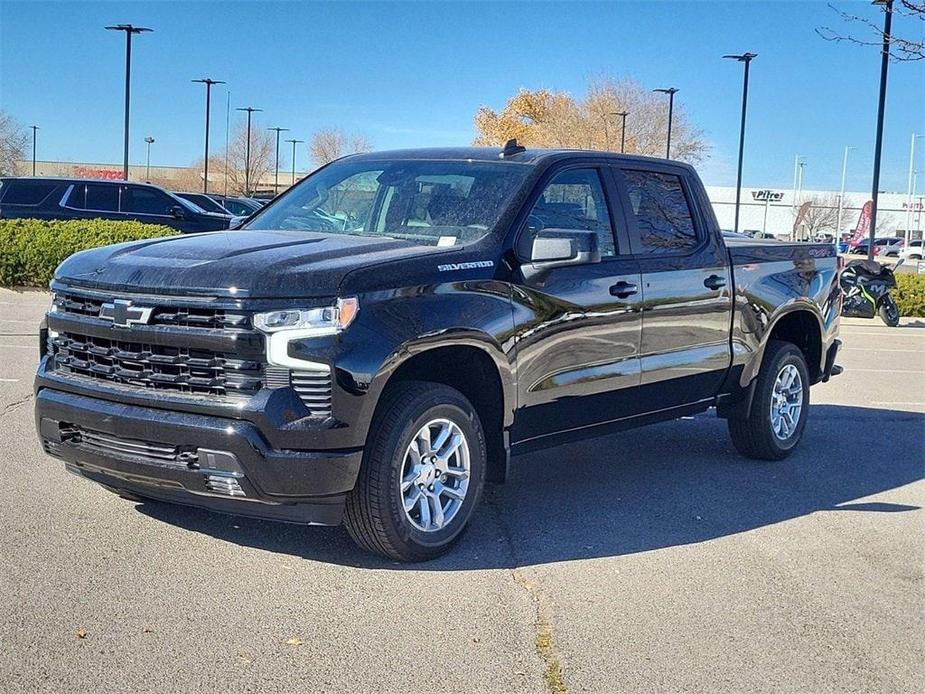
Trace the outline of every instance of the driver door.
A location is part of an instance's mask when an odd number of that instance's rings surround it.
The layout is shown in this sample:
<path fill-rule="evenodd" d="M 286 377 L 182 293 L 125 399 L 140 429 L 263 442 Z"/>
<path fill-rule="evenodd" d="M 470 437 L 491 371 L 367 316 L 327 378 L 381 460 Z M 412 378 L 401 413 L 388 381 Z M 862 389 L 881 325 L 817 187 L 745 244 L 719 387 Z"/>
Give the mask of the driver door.
<path fill-rule="evenodd" d="M 569 432 L 627 417 L 636 412 L 632 389 L 640 383 L 639 353 L 641 334 L 642 283 L 638 263 L 630 253 L 624 218 L 607 169 L 590 165 L 555 170 L 541 185 L 518 241 L 518 256 L 524 258 L 537 232 L 550 229 L 595 231 L 601 256 L 600 262 L 551 268 L 530 278 L 524 277 L 513 286 L 514 322 L 518 328 L 516 350 L 520 404 L 512 430 L 514 443 L 526 443 Z"/>

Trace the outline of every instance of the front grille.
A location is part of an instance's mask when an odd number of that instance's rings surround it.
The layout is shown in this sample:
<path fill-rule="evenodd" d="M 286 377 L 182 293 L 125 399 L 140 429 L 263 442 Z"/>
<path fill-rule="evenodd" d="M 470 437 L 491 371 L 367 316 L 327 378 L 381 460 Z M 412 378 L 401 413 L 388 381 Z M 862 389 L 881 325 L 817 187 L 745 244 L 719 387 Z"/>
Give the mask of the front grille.
<path fill-rule="evenodd" d="M 114 340 L 70 333 L 63 333 L 50 338 L 57 371 L 84 377 L 97 379 L 116 384 L 154 390 L 164 390 L 192 394 L 227 396 L 246 396 L 254 394 L 260 389 L 263 366 L 259 361 L 242 359 L 224 353 L 119 340 Z"/>
<path fill-rule="evenodd" d="M 224 308 L 196 307 L 156 306 L 147 323 L 151 325 L 165 325 L 190 328 L 233 330 L 249 329 L 251 320 L 247 314 Z M 55 294 L 54 302 L 55 310 L 65 315 L 99 318 L 104 304 L 112 302 L 101 298 L 59 292 Z"/>

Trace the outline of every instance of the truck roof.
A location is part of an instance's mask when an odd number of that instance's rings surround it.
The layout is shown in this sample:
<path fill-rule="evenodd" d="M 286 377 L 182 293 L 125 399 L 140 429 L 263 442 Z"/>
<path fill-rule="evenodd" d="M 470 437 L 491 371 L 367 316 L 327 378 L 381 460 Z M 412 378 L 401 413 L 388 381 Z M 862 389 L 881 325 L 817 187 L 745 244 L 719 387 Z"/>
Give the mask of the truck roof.
<path fill-rule="evenodd" d="M 528 148 L 514 153 L 501 156 L 504 150 L 500 147 L 444 147 L 440 148 L 420 148 L 379 151 L 348 155 L 351 160 L 386 160 L 403 159 L 499 161 L 535 165 L 570 159 L 586 159 L 590 158 L 624 163 L 643 162 L 669 162 L 673 165 L 693 170 L 689 165 L 683 162 L 661 158 L 593 150 Z"/>

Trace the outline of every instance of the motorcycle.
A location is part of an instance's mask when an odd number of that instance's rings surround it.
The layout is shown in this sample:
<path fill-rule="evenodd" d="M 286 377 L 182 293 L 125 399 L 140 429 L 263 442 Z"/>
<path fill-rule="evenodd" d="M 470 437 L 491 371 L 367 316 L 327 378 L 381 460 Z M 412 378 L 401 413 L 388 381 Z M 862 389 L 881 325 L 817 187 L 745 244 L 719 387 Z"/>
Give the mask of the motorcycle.
<path fill-rule="evenodd" d="M 899 323 L 900 313 L 898 308 L 889 291 L 897 286 L 894 274 L 891 268 L 872 260 L 863 259 L 849 262 L 842 272 L 840 283 L 843 294 L 842 316 L 869 318 L 879 315 L 887 326 L 894 327 Z"/>

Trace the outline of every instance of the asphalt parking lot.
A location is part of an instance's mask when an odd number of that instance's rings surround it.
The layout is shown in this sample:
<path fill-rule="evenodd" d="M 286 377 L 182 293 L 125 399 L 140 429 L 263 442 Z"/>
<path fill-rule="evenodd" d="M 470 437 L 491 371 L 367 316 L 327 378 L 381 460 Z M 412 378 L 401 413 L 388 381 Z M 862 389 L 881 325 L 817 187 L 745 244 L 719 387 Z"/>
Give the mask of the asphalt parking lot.
<path fill-rule="evenodd" d="M 844 375 L 812 390 L 812 413 L 801 449 L 784 463 L 759 464 L 736 456 L 721 420 L 704 415 L 517 458 L 511 482 L 491 489 L 461 545 L 447 557 L 419 566 L 396 565 L 360 553 L 340 528 L 306 528 L 229 517 L 167 505 L 128 502 L 70 474 L 39 450 L 32 423 L 31 381 L 37 353 L 34 333 L 48 295 L 0 291 L 0 548 L 0 690 L 94 692 L 411 691 L 519 692 L 724 691 L 853 692 L 920 691 L 925 677 L 925 542 L 925 320 L 890 330 L 877 321 L 845 322 Z"/>

